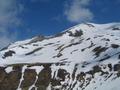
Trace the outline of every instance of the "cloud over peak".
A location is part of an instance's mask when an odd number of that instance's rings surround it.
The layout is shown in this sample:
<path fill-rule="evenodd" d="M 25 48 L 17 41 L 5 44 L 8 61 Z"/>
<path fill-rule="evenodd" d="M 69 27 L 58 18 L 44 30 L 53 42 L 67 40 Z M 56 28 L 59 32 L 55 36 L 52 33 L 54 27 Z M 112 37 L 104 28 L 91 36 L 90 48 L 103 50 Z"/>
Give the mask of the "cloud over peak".
<path fill-rule="evenodd" d="M 89 21 L 93 19 L 94 15 L 93 14 L 88 7 L 90 5 L 90 1 L 92 0 L 67 0 L 70 2 L 67 2 L 65 6 L 64 15 L 66 16 L 67 20 L 71 22 L 78 23 L 86 21 Z"/>

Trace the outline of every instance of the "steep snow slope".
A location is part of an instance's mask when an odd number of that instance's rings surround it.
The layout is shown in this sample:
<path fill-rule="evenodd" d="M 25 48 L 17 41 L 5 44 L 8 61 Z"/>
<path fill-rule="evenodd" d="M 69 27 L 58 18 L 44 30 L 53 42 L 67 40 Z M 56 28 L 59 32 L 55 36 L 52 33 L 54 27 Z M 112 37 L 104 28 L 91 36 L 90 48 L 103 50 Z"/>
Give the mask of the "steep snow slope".
<path fill-rule="evenodd" d="M 44 73 L 50 74 L 49 80 L 45 80 L 49 82 L 44 90 L 120 90 L 119 86 L 120 80 L 119 75 L 120 77 L 120 27 L 120 23 L 99 24 L 87 23 L 83 23 L 85 24 L 80 24 L 66 30 L 56 35 L 48 37 L 40 36 L 27 40 L 23 41 L 19 41 L 12 44 L 4 49 L 0 51 L 0 65 L 1 67 L 5 67 L 5 72 L 9 73 L 13 71 L 14 64 L 15 65 L 21 65 L 22 71 L 21 70 L 22 73 L 20 81 L 18 86 L 17 89 L 23 88 L 21 85 L 22 81 L 24 81 L 24 76 L 25 70 L 32 69 L 30 70 L 35 70 L 37 74 L 33 84 L 29 86 L 28 90 L 32 90 L 32 88 L 36 88 L 37 89 L 39 85 L 39 83 L 37 87 L 36 83 L 39 82 L 39 73 L 43 71 L 43 72 Z M 44 71 L 45 69 L 46 71 L 45 73 Z"/>

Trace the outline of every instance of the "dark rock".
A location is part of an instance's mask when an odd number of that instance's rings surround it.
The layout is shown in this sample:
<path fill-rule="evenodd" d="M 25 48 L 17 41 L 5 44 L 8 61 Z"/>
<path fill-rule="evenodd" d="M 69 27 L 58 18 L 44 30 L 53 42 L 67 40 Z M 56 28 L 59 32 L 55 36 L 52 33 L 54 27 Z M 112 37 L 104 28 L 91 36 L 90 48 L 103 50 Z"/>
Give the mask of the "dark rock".
<path fill-rule="evenodd" d="M 0 83 L 3 82 L 4 78 L 5 80 L 6 74 L 6 73 L 3 67 L 0 67 Z"/>
<path fill-rule="evenodd" d="M 46 87 L 50 84 L 51 78 L 51 71 L 50 67 L 46 67 L 48 68 L 44 68 L 40 73 L 39 72 L 38 79 L 35 85 L 39 88 L 38 90 L 46 90 Z M 40 89 L 41 87 L 43 89 Z"/>
<path fill-rule="evenodd" d="M 120 30 L 120 28 L 116 27 L 115 27 L 111 30 Z"/>
<path fill-rule="evenodd" d="M 62 53 L 58 53 L 57 56 L 58 58 L 62 56 Z"/>
<path fill-rule="evenodd" d="M 108 64 L 109 70 L 110 71 L 112 71 L 112 64 Z"/>
<path fill-rule="evenodd" d="M 26 69 L 23 77 L 24 79 L 21 84 L 21 88 L 26 88 L 31 86 L 35 81 L 37 73 L 36 72 L 34 69 Z"/>
<path fill-rule="evenodd" d="M 30 52 L 25 54 L 26 55 L 30 55 L 42 49 L 44 47 L 39 47 L 41 48 L 37 48 Z"/>
<path fill-rule="evenodd" d="M 13 71 L 22 71 L 22 66 L 16 65 L 13 66 Z"/>
<path fill-rule="evenodd" d="M 61 85 L 60 80 L 55 79 L 51 79 L 51 85 L 53 86 L 57 86 Z"/>
<path fill-rule="evenodd" d="M 0 90 L 16 90 L 19 84 L 19 83 L 21 76 L 21 72 L 17 71 L 14 71 L 10 72 L 8 75 L 7 73 L 4 79 L 1 83 L 0 86 Z"/>
<path fill-rule="evenodd" d="M 111 44 L 111 47 L 114 48 L 118 48 L 120 46 L 116 44 Z"/>
<path fill-rule="evenodd" d="M 35 42 L 44 40 L 46 38 L 42 35 L 40 35 L 36 37 L 29 42 L 30 43 L 35 43 Z"/>
<path fill-rule="evenodd" d="M 114 71 L 120 71 L 120 64 L 116 64 L 115 66 L 114 64 Z"/>
<path fill-rule="evenodd" d="M 58 76 L 61 80 L 59 81 L 64 81 L 65 80 L 65 76 L 68 75 L 67 71 L 63 69 L 59 69 L 58 71 L 57 78 Z"/>
<path fill-rule="evenodd" d="M 84 23 L 90 27 L 96 27 L 93 25 L 88 23 Z"/>
<path fill-rule="evenodd" d="M 11 50 L 10 50 L 6 52 L 5 53 L 3 57 L 4 58 L 8 57 L 13 56 L 14 53 L 15 55 L 15 51 Z"/>
<path fill-rule="evenodd" d="M 78 37 L 79 37 L 83 35 L 83 31 L 81 30 L 76 30 L 74 34 L 70 31 L 68 32 L 69 34 L 69 36 Z"/>
<path fill-rule="evenodd" d="M 102 72 L 101 67 L 100 67 L 97 65 L 93 67 L 93 69 L 85 73 L 92 75 L 93 79 L 94 77 L 94 75 L 99 72 Z"/>
<path fill-rule="evenodd" d="M 77 78 L 77 80 L 81 82 L 81 81 L 85 81 L 85 76 L 87 75 L 83 72 L 79 73 L 81 74 L 78 74 L 76 78 Z"/>
<path fill-rule="evenodd" d="M 117 77 L 120 77 L 120 70 L 117 74 Z"/>
<path fill-rule="evenodd" d="M 118 59 L 120 59 L 120 55 L 118 55 Z"/>
<path fill-rule="evenodd" d="M 99 46 L 95 48 L 94 47 L 93 52 L 95 52 L 95 55 L 98 57 L 100 54 L 108 49 L 107 47 L 103 47 Z"/>
<path fill-rule="evenodd" d="M 87 38 L 86 41 L 91 39 L 92 38 Z"/>

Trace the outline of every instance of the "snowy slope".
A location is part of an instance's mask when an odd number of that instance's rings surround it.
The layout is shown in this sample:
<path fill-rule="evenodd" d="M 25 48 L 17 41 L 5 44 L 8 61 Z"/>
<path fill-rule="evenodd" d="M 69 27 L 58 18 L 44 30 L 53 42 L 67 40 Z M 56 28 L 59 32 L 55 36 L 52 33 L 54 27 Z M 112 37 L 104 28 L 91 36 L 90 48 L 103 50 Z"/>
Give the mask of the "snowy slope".
<path fill-rule="evenodd" d="M 11 65 L 20 64 L 26 64 L 26 65 L 39 63 L 40 64 L 50 64 L 51 74 L 51 78 L 60 81 L 60 85 L 56 85 L 54 86 L 49 83 L 48 87 L 45 89 L 52 90 L 120 90 L 119 86 L 120 82 L 119 74 L 120 72 L 120 23 L 99 24 L 87 23 L 83 23 L 70 28 L 56 35 L 48 37 L 39 36 L 34 38 L 23 41 L 19 41 L 12 44 L 4 49 L 0 51 L 0 66 L 3 67 L 8 67 L 4 70 L 8 73 L 12 71 L 11 66 Z M 31 69 L 35 69 L 37 73 L 38 75 L 44 67 L 42 66 L 32 66 Z M 64 80 L 60 80 L 58 77 L 59 70 L 64 70 L 65 73 L 62 73 L 65 75 Z M 36 80 L 33 85 L 32 85 L 28 88 L 31 90 L 33 86 L 34 88 L 36 83 L 38 78 L 36 75 Z M 26 68 L 27 69 L 30 67 L 24 66 L 22 70 L 24 74 Z M 19 83 L 18 90 L 19 90 L 21 83 Z M 21 81 L 22 83 L 23 76 L 21 77 Z"/>

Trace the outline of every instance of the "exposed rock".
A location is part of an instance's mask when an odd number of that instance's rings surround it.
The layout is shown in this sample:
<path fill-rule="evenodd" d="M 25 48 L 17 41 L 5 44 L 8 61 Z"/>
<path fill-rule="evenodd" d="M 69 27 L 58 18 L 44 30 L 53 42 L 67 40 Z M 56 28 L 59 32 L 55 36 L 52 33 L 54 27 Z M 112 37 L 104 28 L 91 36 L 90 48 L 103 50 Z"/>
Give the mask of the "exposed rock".
<path fill-rule="evenodd" d="M 44 36 L 40 35 L 36 37 L 29 42 L 30 43 L 32 43 L 44 40 L 46 38 Z"/>
<path fill-rule="evenodd" d="M 120 71 L 120 64 L 116 64 L 115 66 L 114 64 L 114 71 Z"/>
<path fill-rule="evenodd" d="M 78 37 L 79 37 L 83 35 L 83 31 L 81 30 L 76 30 L 75 33 L 70 32 L 69 30 L 68 34 L 69 32 L 69 36 Z"/>
<path fill-rule="evenodd" d="M 26 88 L 27 86 L 27 88 L 31 86 L 33 84 L 34 84 L 36 77 L 37 74 L 35 70 L 33 69 L 26 69 L 24 75 L 23 79 L 24 77 L 24 79 L 21 84 L 21 88 Z"/>
<path fill-rule="evenodd" d="M 12 56 L 14 53 L 15 55 L 15 51 L 9 50 L 7 53 L 6 51 L 3 57 L 4 58 Z"/>
<path fill-rule="evenodd" d="M 4 77 L 4 81 L 3 79 L 0 85 L 0 90 L 16 90 L 19 84 L 19 83 L 21 76 L 21 72 L 19 71 L 13 71 L 8 74 L 4 74 L 6 75 L 2 77 Z"/>
<path fill-rule="evenodd" d="M 38 79 L 35 85 L 40 89 L 41 87 L 41 90 L 43 89 L 44 90 L 47 88 L 50 83 L 51 79 L 51 71 L 50 67 L 48 67 L 44 68 L 40 73 L 39 72 Z"/>
<path fill-rule="evenodd" d="M 116 44 L 111 44 L 111 47 L 114 48 L 118 48 L 120 46 Z"/>
<path fill-rule="evenodd" d="M 0 67 L 0 83 L 2 83 L 6 76 L 6 73 L 4 69 L 6 68 Z"/>
<path fill-rule="evenodd" d="M 93 53 L 94 51 L 97 58 L 100 54 L 108 49 L 107 47 L 103 47 L 99 46 L 95 48 L 94 47 L 93 51 Z"/>

